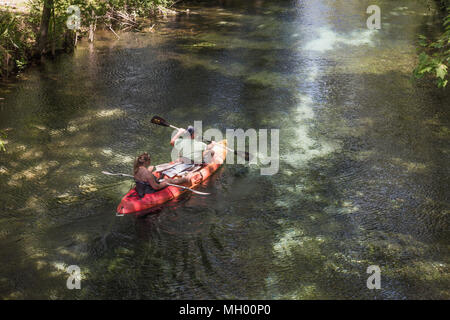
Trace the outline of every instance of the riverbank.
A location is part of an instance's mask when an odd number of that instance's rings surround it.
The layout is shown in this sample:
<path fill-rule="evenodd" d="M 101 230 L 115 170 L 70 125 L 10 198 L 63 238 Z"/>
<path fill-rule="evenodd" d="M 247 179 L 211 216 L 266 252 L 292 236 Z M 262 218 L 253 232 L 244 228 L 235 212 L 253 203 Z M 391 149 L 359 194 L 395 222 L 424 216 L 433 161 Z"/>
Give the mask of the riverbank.
<path fill-rule="evenodd" d="M 106 3 L 99 1 L 82 2 L 75 7 L 71 6 L 69 2 L 63 1 L 56 3 L 51 0 L 8 0 L 0 3 L 0 78 L 8 78 L 40 58 L 46 56 L 55 56 L 59 52 L 72 51 L 80 38 L 86 38 L 93 43 L 95 38 L 94 34 L 97 29 L 106 29 L 118 36 L 117 31 L 153 31 L 156 19 L 179 13 L 171 7 L 181 1 L 168 0 L 138 1 L 128 1 L 124 3 Z"/>
<path fill-rule="evenodd" d="M 9 78 L 41 58 L 47 56 L 55 56 L 60 52 L 71 52 L 76 47 L 78 39 L 85 38 L 92 43 L 95 39 L 95 30 L 104 28 L 119 38 L 118 31 L 142 31 L 153 32 L 158 18 L 190 12 L 173 8 L 181 0 L 154 0 L 150 1 L 130 0 L 123 3 L 118 2 L 86 1 L 80 2 L 78 6 L 79 12 L 75 10 L 69 11 L 70 3 L 66 1 L 60 1 L 53 6 L 53 0 L 9 0 L 0 2 L 0 78 Z M 423 48 L 419 53 L 416 67 L 413 71 L 415 78 L 420 79 L 426 76 L 429 82 L 436 82 L 438 87 L 446 87 L 448 80 L 450 21 L 450 0 L 436 0 L 437 7 L 441 10 L 436 13 L 442 22 L 442 33 L 435 37 L 430 38 L 417 34 L 417 41 Z M 71 31 L 69 24 L 73 27 Z M 46 10 L 44 4 L 48 7 Z"/>
<path fill-rule="evenodd" d="M 418 35 L 418 43 L 421 47 L 418 63 L 413 73 L 416 79 L 420 79 L 426 76 L 432 81 L 435 81 L 438 87 L 442 88 L 447 86 L 449 76 L 448 73 L 448 69 L 450 62 L 450 0 L 437 0 L 437 15 L 442 24 L 440 32 L 436 35 L 431 37 L 423 35 Z"/>

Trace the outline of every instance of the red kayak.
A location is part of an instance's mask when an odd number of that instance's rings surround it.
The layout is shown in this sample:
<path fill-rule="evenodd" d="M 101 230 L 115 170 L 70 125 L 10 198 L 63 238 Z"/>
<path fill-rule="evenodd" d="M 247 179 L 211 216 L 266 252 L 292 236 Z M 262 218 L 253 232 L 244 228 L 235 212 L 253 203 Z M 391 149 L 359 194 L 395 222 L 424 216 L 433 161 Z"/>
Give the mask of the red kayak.
<path fill-rule="evenodd" d="M 146 194 L 143 198 L 139 198 L 135 188 L 132 188 L 122 199 L 117 209 L 117 214 L 122 215 L 135 213 L 147 210 L 161 205 L 166 202 L 176 198 L 187 190 L 173 186 L 169 186 L 161 190 L 150 194 Z M 216 171 L 225 162 L 227 151 L 226 147 L 227 145 L 227 140 L 222 140 L 215 145 L 213 149 L 215 153 L 211 163 L 205 165 L 198 171 L 194 173 L 189 183 L 183 184 L 185 186 L 192 188 L 204 181 Z M 155 172 L 155 177 L 159 180 L 160 174 Z"/>

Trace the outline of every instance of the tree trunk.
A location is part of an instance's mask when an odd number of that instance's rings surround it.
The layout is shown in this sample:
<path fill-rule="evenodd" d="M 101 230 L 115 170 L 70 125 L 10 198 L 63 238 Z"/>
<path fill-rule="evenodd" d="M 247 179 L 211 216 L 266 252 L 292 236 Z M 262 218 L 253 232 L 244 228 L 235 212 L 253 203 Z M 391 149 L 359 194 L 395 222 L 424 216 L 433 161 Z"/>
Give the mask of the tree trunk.
<path fill-rule="evenodd" d="M 0 45 L 0 53 L 3 59 L 4 59 L 3 63 L 4 65 L 3 69 L 0 69 L 0 75 L 1 77 L 4 73 L 5 74 L 7 79 L 9 75 L 9 62 L 10 56 L 8 52 L 5 48 Z"/>
<path fill-rule="evenodd" d="M 52 49 L 52 54 L 53 58 L 55 56 L 56 38 L 56 28 L 55 13 L 55 9 L 53 6 L 52 11 L 52 23 L 53 27 L 52 34 L 52 46 L 51 51 Z"/>
<path fill-rule="evenodd" d="M 95 13 L 93 9 L 91 12 L 91 22 L 89 28 L 89 41 L 92 42 L 94 41 L 95 23 L 94 20 Z"/>
<path fill-rule="evenodd" d="M 38 43 L 39 55 L 42 55 L 46 53 L 46 51 L 48 43 L 48 34 L 49 24 L 53 7 L 53 0 L 44 0 L 44 6 L 43 8 L 41 20 L 39 32 L 39 38 Z"/>

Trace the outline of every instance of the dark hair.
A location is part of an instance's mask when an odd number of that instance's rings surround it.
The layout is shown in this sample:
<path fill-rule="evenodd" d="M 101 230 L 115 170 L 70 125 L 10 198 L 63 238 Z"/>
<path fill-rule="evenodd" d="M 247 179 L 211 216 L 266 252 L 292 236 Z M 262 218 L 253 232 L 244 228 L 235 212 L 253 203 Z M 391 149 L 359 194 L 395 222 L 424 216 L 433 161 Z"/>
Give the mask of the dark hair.
<path fill-rule="evenodd" d="M 134 173 L 135 175 L 138 171 L 140 166 L 146 165 L 144 164 L 148 162 L 151 160 L 151 159 L 148 153 L 146 152 L 142 153 L 144 154 L 139 155 L 135 161 L 134 166 Z"/>
<path fill-rule="evenodd" d="M 187 131 L 192 136 L 194 133 L 194 127 L 192 126 L 188 126 Z"/>

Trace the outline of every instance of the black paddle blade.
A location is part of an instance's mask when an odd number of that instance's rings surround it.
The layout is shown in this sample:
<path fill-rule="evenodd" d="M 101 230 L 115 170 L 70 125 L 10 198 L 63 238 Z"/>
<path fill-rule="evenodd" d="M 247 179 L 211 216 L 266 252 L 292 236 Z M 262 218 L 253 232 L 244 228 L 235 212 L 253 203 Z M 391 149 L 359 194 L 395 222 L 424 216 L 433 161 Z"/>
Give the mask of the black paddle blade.
<path fill-rule="evenodd" d="M 170 125 L 162 118 L 158 116 L 154 116 L 151 120 L 152 123 L 163 126 L 169 127 Z"/>

